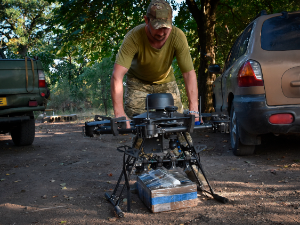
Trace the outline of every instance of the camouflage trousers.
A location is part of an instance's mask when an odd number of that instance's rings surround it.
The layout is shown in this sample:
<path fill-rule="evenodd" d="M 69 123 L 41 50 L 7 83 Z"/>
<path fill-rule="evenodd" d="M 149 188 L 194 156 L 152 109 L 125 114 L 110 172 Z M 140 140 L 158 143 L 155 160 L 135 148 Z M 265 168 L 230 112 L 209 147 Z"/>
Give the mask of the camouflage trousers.
<path fill-rule="evenodd" d="M 174 105 L 178 107 L 178 112 L 183 113 L 183 106 L 182 106 L 180 94 L 176 81 L 171 82 L 163 84 L 150 84 L 142 81 L 136 78 L 127 76 L 126 82 L 125 95 L 125 112 L 128 117 L 132 118 L 134 114 L 139 114 L 144 113 L 146 108 L 145 103 L 146 96 L 149 94 L 158 93 L 171 93 L 173 97 L 174 101 Z"/>

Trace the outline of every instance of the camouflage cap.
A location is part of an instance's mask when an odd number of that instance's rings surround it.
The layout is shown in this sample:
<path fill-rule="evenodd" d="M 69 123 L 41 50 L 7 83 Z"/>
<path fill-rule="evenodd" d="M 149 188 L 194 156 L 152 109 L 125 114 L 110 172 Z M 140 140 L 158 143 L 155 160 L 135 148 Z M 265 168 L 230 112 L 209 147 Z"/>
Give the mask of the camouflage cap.
<path fill-rule="evenodd" d="M 170 28 L 172 27 L 172 8 L 169 4 L 169 3 L 164 0 L 152 0 L 148 7 L 147 12 L 147 17 L 150 18 L 150 22 L 154 29 L 159 29 L 163 27 Z"/>

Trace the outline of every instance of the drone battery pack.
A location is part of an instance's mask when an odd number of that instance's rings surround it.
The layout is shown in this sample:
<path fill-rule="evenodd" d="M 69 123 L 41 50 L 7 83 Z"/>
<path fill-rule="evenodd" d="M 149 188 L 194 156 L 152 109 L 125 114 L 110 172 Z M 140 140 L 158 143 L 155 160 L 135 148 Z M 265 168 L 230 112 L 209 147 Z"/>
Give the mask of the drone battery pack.
<path fill-rule="evenodd" d="M 178 172 L 176 171 L 170 171 L 163 169 L 158 169 L 156 170 L 152 170 L 137 177 L 137 186 L 139 197 L 143 202 L 153 213 L 180 209 L 197 206 L 198 202 L 197 193 L 197 188 L 196 184 Z"/>

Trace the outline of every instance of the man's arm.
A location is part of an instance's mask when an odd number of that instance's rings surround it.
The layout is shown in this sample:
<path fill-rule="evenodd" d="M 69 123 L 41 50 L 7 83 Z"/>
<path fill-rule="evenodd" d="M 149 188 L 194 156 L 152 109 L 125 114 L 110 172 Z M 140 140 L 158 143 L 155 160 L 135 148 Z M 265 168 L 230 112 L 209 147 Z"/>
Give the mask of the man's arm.
<path fill-rule="evenodd" d="M 111 79 L 111 94 L 113 103 L 114 113 L 115 117 L 121 117 L 125 116 L 127 117 L 124 110 L 123 101 L 123 80 L 124 76 L 128 70 L 128 69 L 120 65 L 116 64 L 114 66 L 113 73 Z"/>
<path fill-rule="evenodd" d="M 198 112 L 198 94 L 197 79 L 196 75 L 195 70 L 191 70 L 191 71 L 184 73 L 183 74 L 187 95 L 189 102 L 189 111 L 193 111 Z M 199 114 L 191 113 L 194 114 L 195 114 L 195 121 L 199 121 Z M 201 118 L 201 122 L 203 122 L 202 120 Z"/>

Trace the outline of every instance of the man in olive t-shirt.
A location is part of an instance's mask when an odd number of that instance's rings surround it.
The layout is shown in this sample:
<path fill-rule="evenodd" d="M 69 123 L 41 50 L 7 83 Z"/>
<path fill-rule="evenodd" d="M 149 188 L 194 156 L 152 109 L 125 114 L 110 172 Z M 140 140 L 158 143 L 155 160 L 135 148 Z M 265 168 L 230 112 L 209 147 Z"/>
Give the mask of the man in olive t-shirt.
<path fill-rule="evenodd" d="M 127 33 L 120 49 L 117 55 L 111 80 L 111 91 L 115 117 L 129 116 L 130 118 L 135 113 L 143 113 L 145 110 L 145 98 L 147 94 L 156 93 L 172 93 L 174 100 L 174 105 L 178 107 L 179 112 L 183 111 L 178 88 L 176 83 L 172 66 L 172 62 L 175 56 L 184 78 L 189 104 L 189 113 L 195 115 L 195 120 L 199 122 L 197 80 L 189 50 L 189 47 L 184 33 L 176 27 L 172 26 L 172 8 L 165 0 L 152 0 L 147 10 L 147 14 L 144 17 L 145 23 L 134 28 Z M 123 76 L 127 74 L 125 97 L 125 111 L 123 105 Z"/>

